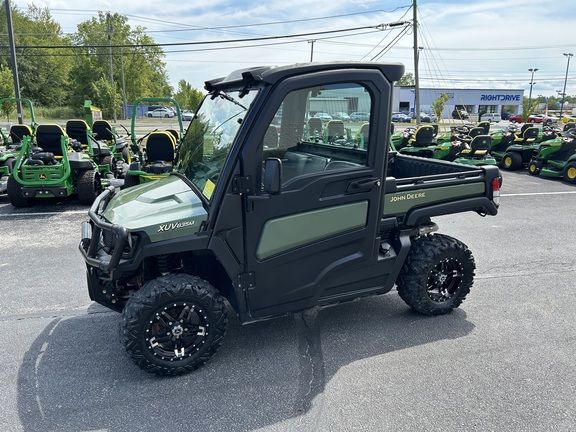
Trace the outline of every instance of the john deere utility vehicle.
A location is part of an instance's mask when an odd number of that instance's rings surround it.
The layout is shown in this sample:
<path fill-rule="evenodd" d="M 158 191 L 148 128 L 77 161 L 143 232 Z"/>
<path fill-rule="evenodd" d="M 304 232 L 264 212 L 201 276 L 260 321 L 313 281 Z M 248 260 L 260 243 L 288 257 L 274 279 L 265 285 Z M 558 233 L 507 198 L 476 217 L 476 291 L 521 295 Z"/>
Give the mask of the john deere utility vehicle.
<path fill-rule="evenodd" d="M 471 290 L 475 271 L 474 257 L 465 244 L 445 234 L 431 234 L 439 228 L 431 219 L 439 215 L 472 211 L 484 216 L 497 214 L 499 201 L 499 169 L 495 166 L 471 166 L 391 152 L 389 144 L 393 83 L 404 75 L 403 65 L 368 62 L 340 62 L 243 69 L 205 83 L 207 94 L 181 142 L 176 170 L 158 180 L 118 191 L 109 186 L 89 208 L 89 220 L 83 223 L 79 248 L 86 263 L 89 296 L 96 302 L 122 313 L 121 339 L 130 358 L 145 371 L 161 375 L 176 375 L 192 371 L 207 362 L 219 348 L 226 332 L 228 311 L 233 310 L 242 324 L 386 292 L 396 287 L 402 299 L 417 312 L 430 315 L 446 314 L 459 306 Z M 370 113 L 369 130 L 361 148 L 352 142 L 320 142 L 310 138 L 306 124 L 311 104 L 326 113 L 334 99 L 346 101 Z"/>

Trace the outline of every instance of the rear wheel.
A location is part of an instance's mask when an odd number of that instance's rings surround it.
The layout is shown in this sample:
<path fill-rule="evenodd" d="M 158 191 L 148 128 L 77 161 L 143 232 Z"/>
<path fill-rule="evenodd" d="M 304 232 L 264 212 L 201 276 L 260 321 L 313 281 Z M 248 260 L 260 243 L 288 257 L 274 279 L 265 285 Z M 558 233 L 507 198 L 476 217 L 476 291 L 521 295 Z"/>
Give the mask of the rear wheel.
<path fill-rule="evenodd" d="M 79 200 L 82 204 L 87 205 L 91 205 L 101 191 L 101 183 L 99 174 L 94 170 L 83 170 L 78 173 L 77 182 L 77 192 Z"/>
<path fill-rule="evenodd" d="M 31 205 L 31 200 L 27 198 L 23 195 L 22 188 L 19 182 L 14 178 L 13 173 L 8 177 L 7 184 L 7 192 L 9 199 L 10 203 L 15 207 L 21 208 L 22 207 L 27 207 Z"/>
<path fill-rule="evenodd" d="M 185 274 L 169 274 L 148 282 L 129 299 L 122 313 L 121 338 L 129 357 L 143 370 L 159 375 L 179 375 L 190 372 L 206 363 L 221 345 L 226 331 L 227 321 L 224 301 L 215 288 L 201 278 Z"/>
<path fill-rule="evenodd" d="M 397 281 L 397 289 L 400 296 L 410 307 L 419 312 L 428 315 L 438 315 L 448 313 L 460 305 L 470 291 L 474 279 L 475 263 L 472 254 L 465 244 L 451 237 L 439 234 L 417 238 L 413 243 L 411 249 Z"/>
<path fill-rule="evenodd" d="M 123 147 L 125 148 L 122 148 L 121 152 L 124 163 L 130 164 L 131 162 L 131 158 L 130 153 L 128 149 L 128 147 Z"/>
<path fill-rule="evenodd" d="M 563 177 L 566 182 L 574 184 L 576 183 L 576 162 L 569 162 L 564 169 L 563 173 Z"/>
<path fill-rule="evenodd" d="M 502 163 L 502 167 L 509 170 L 516 170 L 522 167 L 522 156 L 519 154 L 515 152 L 509 152 L 504 155 Z"/>

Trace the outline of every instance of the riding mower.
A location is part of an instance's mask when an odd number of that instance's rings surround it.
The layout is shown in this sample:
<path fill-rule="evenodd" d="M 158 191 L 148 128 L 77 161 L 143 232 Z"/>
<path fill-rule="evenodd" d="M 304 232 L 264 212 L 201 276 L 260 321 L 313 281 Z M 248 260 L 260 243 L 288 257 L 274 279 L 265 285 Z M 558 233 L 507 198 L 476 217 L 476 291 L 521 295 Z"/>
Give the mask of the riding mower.
<path fill-rule="evenodd" d="M 529 174 L 536 176 L 539 175 L 550 177 L 562 177 L 568 183 L 576 184 L 576 129 L 571 129 L 564 133 L 561 139 L 547 141 L 541 144 L 538 152 L 532 159 L 529 164 L 528 169 Z"/>
<path fill-rule="evenodd" d="M 524 125 L 518 135 L 514 134 L 507 135 L 506 140 L 503 137 L 497 145 L 492 145 L 490 152 L 497 162 L 498 166 L 510 170 L 517 170 L 528 165 L 533 157 L 538 151 L 539 145 L 536 141 L 539 131 L 539 129 L 530 125 Z"/>
<path fill-rule="evenodd" d="M 111 165 L 114 176 L 118 178 L 123 178 L 132 160 L 132 156 L 129 150 L 128 141 L 123 137 L 119 136 L 115 128 L 107 121 L 102 119 L 102 114 L 100 109 L 91 105 L 91 101 L 86 99 L 84 106 L 86 117 L 86 122 L 91 129 L 92 137 L 100 143 L 104 143 L 110 150 L 112 158 Z M 121 124 L 129 137 L 130 133 Z"/>
<path fill-rule="evenodd" d="M 32 137 L 26 136 L 23 141 L 20 153 L 15 162 L 12 174 L 8 177 L 7 186 L 7 191 L 10 202 L 15 207 L 25 207 L 31 205 L 34 199 L 44 198 L 77 196 L 82 204 L 92 204 L 98 194 L 104 190 L 109 184 L 109 179 L 101 175 L 96 164 L 88 153 L 71 147 L 70 140 L 60 125 L 53 124 L 38 125 L 36 132 L 36 142 L 32 142 Z"/>
<path fill-rule="evenodd" d="M 420 125 L 417 129 L 409 128 L 405 129 L 402 144 L 396 146 L 400 153 L 423 157 L 432 158 L 434 154 L 435 143 L 434 138 L 437 132 L 432 125 Z"/>
<path fill-rule="evenodd" d="M 449 142 L 445 142 L 438 144 L 435 148 L 433 158 L 438 159 L 451 161 L 469 165 L 496 165 L 496 160 L 489 152 L 491 145 L 491 137 L 488 135 L 476 134 L 474 137 L 466 133 L 467 128 L 462 127 L 454 129 L 453 140 Z M 482 133 L 484 130 L 481 127 Z"/>
<path fill-rule="evenodd" d="M 0 98 L 0 111 L 4 103 L 11 102 L 23 102 L 27 104 L 30 111 L 30 125 L 24 124 L 17 124 L 11 125 L 10 129 L 7 136 L 0 127 L 0 134 L 2 138 L 2 145 L 0 148 L 0 194 L 6 193 L 7 189 L 7 182 L 8 176 L 12 173 L 13 167 L 22 145 L 22 140 L 27 136 L 33 138 L 35 129 L 37 125 L 35 120 L 32 102 L 28 99 L 24 98 Z"/>
<path fill-rule="evenodd" d="M 131 123 L 131 128 L 130 137 L 132 141 L 131 149 L 137 156 L 137 160 L 131 163 L 124 177 L 124 188 L 126 188 L 156 180 L 160 178 L 168 176 L 172 171 L 177 159 L 178 149 L 184 133 L 180 106 L 176 100 L 169 98 L 139 98 L 134 102 Z M 136 122 L 138 105 L 144 102 L 149 103 L 170 103 L 175 107 L 179 130 L 170 129 L 162 130 L 155 129 L 137 140 L 136 135 Z M 141 145 L 145 141 L 145 146 Z"/>

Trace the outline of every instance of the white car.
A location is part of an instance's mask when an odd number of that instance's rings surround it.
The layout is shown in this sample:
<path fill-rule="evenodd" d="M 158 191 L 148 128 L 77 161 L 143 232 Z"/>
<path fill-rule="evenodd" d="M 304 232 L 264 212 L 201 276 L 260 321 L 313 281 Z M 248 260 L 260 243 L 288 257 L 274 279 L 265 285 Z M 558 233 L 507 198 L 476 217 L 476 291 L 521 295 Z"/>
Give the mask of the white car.
<path fill-rule="evenodd" d="M 332 117 L 335 119 L 345 121 L 350 121 L 350 117 L 347 113 L 343 112 L 337 112 L 332 115 Z"/>
<path fill-rule="evenodd" d="M 191 121 L 194 117 L 195 114 L 192 111 L 188 110 L 183 110 L 181 113 L 182 120 L 185 121 Z"/>
<path fill-rule="evenodd" d="M 499 113 L 485 113 L 481 115 L 481 120 L 484 121 L 495 122 L 497 123 L 501 121 L 501 114 Z"/>
<path fill-rule="evenodd" d="M 333 119 L 331 115 L 327 113 L 323 112 L 318 112 L 313 116 L 319 118 L 324 122 L 327 122 Z"/>
<path fill-rule="evenodd" d="M 152 111 L 148 111 L 146 114 L 147 117 L 152 118 L 170 118 L 174 117 L 174 113 L 172 110 L 165 108 L 158 108 Z"/>

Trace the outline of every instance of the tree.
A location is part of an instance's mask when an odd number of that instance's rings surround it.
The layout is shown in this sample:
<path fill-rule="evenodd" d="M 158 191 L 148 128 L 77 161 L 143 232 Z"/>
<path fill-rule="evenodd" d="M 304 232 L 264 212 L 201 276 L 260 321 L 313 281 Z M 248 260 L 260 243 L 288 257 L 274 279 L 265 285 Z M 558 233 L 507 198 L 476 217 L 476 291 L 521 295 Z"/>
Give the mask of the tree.
<path fill-rule="evenodd" d="M 13 79 L 11 70 L 1 65 L 0 66 L 0 98 L 13 98 L 15 95 Z M 2 104 L 2 109 L 1 113 L 7 118 L 8 122 L 10 113 L 14 111 L 15 103 L 10 102 L 6 102 Z"/>
<path fill-rule="evenodd" d="M 431 107 L 431 108 L 435 115 L 437 119 L 441 119 L 446 103 L 449 99 L 450 97 L 445 93 L 441 93 L 439 97 L 434 101 L 432 102 Z"/>
<path fill-rule="evenodd" d="M 30 4 L 25 12 L 20 12 L 16 9 L 12 9 L 12 17 L 21 96 L 33 100 L 37 105 L 54 106 L 59 106 L 66 103 L 69 95 L 69 73 L 72 62 L 72 50 L 49 48 L 51 46 L 64 46 L 68 43 L 62 32 L 60 25 L 53 20 L 47 8 L 42 9 Z M 0 64 L 11 69 L 9 48 L 0 48 Z M 5 4 L 0 9 L 0 33 L 7 34 Z M 32 48 L 22 48 L 27 46 Z"/>
<path fill-rule="evenodd" d="M 399 81 L 397 81 L 396 85 L 401 86 L 413 86 L 415 85 L 415 81 L 414 77 L 412 73 L 408 72 L 403 75 Z"/>
<path fill-rule="evenodd" d="M 128 18 L 119 14 L 106 14 L 100 11 L 98 16 L 77 25 L 77 31 L 71 38 L 72 44 L 84 47 L 82 53 L 76 56 L 71 74 L 73 93 L 72 102 L 81 109 L 84 99 L 97 100 L 92 92 L 101 88 L 102 83 L 107 82 L 115 96 L 105 99 L 117 106 L 106 106 L 99 102 L 104 112 L 111 112 L 114 108 L 119 111 L 122 91 L 120 71 L 124 70 L 125 79 L 126 101 L 129 103 L 140 97 L 170 97 L 172 90 L 168 83 L 162 49 L 154 44 L 154 40 L 144 33 L 145 28 L 139 27 L 133 28 L 127 24 Z M 108 45 L 108 35 L 111 39 L 111 45 L 130 45 L 126 47 L 112 47 L 112 68 L 115 87 L 110 87 L 110 49 Z M 108 23 L 110 23 L 110 33 Z"/>
<path fill-rule="evenodd" d="M 526 122 L 529 116 L 532 114 L 538 103 L 538 100 L 534 100 L 531 104 L 528 98 L 524 96 L 522 107 L 522 115 L 521 113 L 522 122 Z"/>
<path fill-rule="evenodd" d="M 178 89 L 174 96 L 174 98 L 182 108 L 191 110 L 195 112 L 200 104 L 204 95 L 202 92 L 196 89 L 192 88 L 192 86 L 184 80 L 180 80 L 178 83 Z"/>

